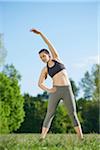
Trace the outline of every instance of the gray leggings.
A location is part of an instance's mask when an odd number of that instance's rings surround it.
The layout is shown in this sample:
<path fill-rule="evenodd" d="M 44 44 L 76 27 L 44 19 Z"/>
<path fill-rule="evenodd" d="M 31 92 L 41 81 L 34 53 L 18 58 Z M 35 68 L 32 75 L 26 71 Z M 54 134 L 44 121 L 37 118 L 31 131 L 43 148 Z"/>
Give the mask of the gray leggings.
<path fill-rule="evenodd" d="M 56 88 L 56 92 L 54 93 L 50 93 L 49 97 L 48 106 L 47 113 L 43 123 L 43 127 L 50 128 L 51 123 L 53 118 L 54 118 L 55 111 L 61 99 L 63 100 L 64 104 L 66 107 L 68 111 L 68 113 L 74 125 L 75 126 L 79 126 L 79 122 L 76 112 L 76 106 L 74 96 L 72 91 L 71 86 L 55 86 Z"/>

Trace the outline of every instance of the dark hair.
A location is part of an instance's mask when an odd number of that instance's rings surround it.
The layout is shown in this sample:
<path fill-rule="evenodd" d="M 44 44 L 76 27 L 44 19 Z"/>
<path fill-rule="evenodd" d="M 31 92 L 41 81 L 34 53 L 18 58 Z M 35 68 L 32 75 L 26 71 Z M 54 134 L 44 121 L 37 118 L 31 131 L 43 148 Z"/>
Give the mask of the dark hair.
<path fill-rule="evenodd" d="M 50 54 L 48 50 L 46 49 L 42 49 L 38 52 L 39 54 L 43 52 L 49 55 L 50 57 Z"/>

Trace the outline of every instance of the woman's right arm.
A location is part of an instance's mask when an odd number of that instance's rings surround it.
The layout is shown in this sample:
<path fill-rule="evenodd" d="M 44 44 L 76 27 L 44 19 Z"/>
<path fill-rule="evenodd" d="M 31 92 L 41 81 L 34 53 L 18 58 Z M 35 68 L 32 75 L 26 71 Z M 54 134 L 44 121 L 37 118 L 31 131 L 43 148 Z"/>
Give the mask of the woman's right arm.
<path fill-rule="evenodd" d="M 43 90 L 48 91 L 48 89 L 44 84 L 45 79 L 47 75 L 46 70 L 46 68 L 43 68 L 40 75 L 38 83 L 38 86 Z"/>
<path fill-rule="evenodd" d="M 50 93 L 52 93 L 56 91 L 56 89 L 54 87 L 50 89 L 49 88 L 45 86 L 44 82 L 47 76 L 47 69 L 48 68 L 44 67 L 41 72 L 38 83 L 38 85 L 41 89 Z"/>

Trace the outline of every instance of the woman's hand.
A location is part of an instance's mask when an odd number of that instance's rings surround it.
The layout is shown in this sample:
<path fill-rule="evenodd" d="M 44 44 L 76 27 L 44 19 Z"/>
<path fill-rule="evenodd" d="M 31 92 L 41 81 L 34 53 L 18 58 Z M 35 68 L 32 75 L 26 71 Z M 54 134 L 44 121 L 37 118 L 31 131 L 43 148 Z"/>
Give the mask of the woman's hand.
<path fill-rule="evenodd" d="M 37 34 L 41 34 L 42 33 L 38 30 L 33 28 L 29 31 L 32 32 L 33 32 Z"/>
<path fill-rule="evenodd" d="M 53 88 L 49 89 L 48 90 L 49 93 L 53 93 L 56 92 L 56 87 L 51 87 Z"/>

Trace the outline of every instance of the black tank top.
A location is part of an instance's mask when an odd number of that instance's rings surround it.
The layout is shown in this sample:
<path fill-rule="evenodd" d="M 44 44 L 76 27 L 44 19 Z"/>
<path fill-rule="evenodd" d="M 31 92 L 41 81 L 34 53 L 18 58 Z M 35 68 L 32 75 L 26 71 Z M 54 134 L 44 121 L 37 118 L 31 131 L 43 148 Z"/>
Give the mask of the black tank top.
<path fill-rule="evenodd" d="M 48 74 L 52 77 L 59 72 L 64 69 L 65 69 L 65 68 L 64 64 L 61 63 L 55 60 L 51 60 L 55 63 L 54 66 L 50 67 L 48 66 L 48 62 L 47 64 Z"/>

